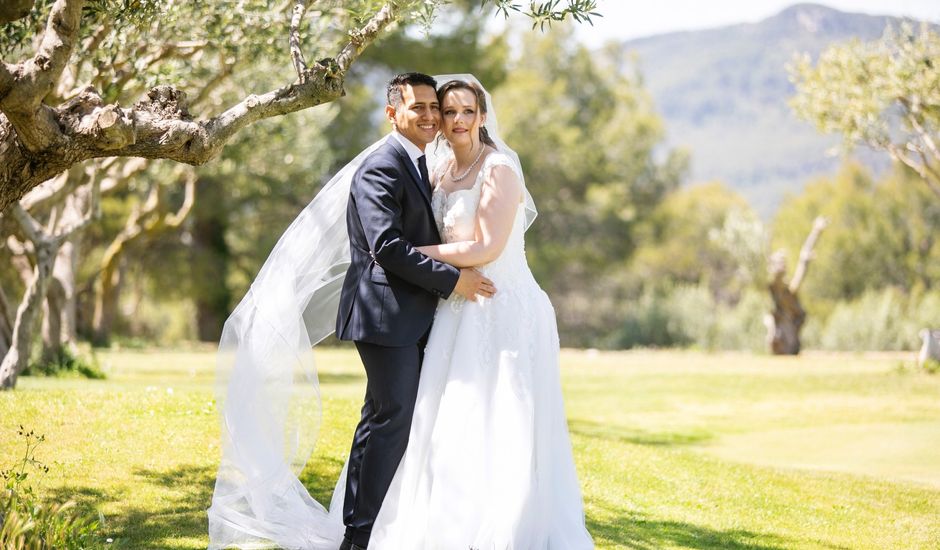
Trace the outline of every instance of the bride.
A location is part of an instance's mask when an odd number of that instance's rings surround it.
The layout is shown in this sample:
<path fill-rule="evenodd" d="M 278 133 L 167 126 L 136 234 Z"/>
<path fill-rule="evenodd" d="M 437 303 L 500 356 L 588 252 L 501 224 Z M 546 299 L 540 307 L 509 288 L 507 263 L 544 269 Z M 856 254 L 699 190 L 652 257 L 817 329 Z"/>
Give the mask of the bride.
<path fill-rule="evenodd" d="M 380 550 L 454 549 L 575 550 L 594 548 L 585 526 L 582 502 L 566 424 L 559 379 L 559 345 L 553 307 L 532 276 L 524 255 L 524 232 L 536 214 L 516 155 L 500 140 L 490 98 L 473 76 L 452 74 L 438 91 L 443 121 L 432 165 L 432 206 L 443 244 L 418 248 L 423 254 L 458 267 L 475 266 L 499 289 L 494 297 L 468 301 L 456 295 L 439 303 L 424 358 L 408 446 L 373 526 L 369 548 Z M 209 516 L 210 549 L 272 547 L 336 550 L 343 538 L 342 513 L 346 471 L 344 467 L 328 511 L 311 498 L 296 476 L 310 454 L 318 425 L 320 398 L 310 346 L 328 335 L 347 256 L 343 212 L 351 174 L 379 142 L 356 158 L 331 180 L 284 234 L 247 295 L 227 322 L 220 348 L 219 371 L 225 397 L 223 417 L 223 455 Z"/>

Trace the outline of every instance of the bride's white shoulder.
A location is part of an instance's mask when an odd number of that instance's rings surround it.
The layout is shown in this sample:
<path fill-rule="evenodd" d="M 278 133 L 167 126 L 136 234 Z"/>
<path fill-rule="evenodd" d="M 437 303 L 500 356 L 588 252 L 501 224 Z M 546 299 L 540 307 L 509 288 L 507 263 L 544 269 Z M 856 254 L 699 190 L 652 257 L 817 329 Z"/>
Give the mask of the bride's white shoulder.
<path fill-rule="evenodd" d="M 518 167 L 515 161 L 504 153 L 496 151 L 486 156 L 484 169 L 487 175 L 483 178 L 485 187 L 488 184 L 495 189 L 502 189 L 501 194 L 509 192 L 513 195 L 522 192 L 523 186 L 521 175 L 518 171 Z"/>
<path fill-rule="evenodd" d="M 492 166 L 501 165 L 509 166 L 514 168 L 514 164 L 508 155 L 500 151 L 496 150 L 487 155 L 486 159 L 486 163 Z"/>
<path fill-rule="evenodd" d="M 485 166 L 491 178 L 504 179 L 506 178 L 517 179 L 521 178 L 517 164 L 505 153 L 498 151 L 494 151 L 487 156 L 485 160 Z"/>

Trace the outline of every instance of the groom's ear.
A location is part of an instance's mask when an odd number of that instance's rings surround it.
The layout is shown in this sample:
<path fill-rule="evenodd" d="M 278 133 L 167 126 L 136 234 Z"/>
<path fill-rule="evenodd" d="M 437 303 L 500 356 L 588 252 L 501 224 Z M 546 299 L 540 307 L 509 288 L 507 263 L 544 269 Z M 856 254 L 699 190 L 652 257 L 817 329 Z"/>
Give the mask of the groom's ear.
<path fill-rule="evenodd" d="M 396 122 L 395 116 L 396 116 L 396 108 L 390 105 L 386 105 L 385 112 L 388 121 L 394 126 Z"/>

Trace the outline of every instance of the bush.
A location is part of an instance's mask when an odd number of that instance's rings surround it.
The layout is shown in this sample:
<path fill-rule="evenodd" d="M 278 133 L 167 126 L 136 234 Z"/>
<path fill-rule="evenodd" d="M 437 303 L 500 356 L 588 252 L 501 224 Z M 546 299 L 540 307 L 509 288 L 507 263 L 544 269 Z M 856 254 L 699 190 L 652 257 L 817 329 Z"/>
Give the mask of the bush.
<path fill-rule="evenodd" d="M 921 328 L 940 326 L 940 292 L 921 292 L 907 295 L 895 289 L 890 288 L 877 291 L 868 291 L 855 301 L 838 304 L 828 318 L 821 325 L 820 332 L 812 338 L 821 349 L 858 351 L 875 350 L 916 350 L 921 346 L 918 333 Z"/>
<path fill-rule="evenodd" d="M 40 502 L 33 487 L 27 483 L 30 473 L 45 473 L 50 469 L 35 458 L 35 450 L 45 439 L 43 435 L 37 435 L 32 431 L 27 432 L 21 425 L 18 433 L 25 438 L 26 450 L 23 457 L 13 467 L 0 471 L 0 476 L 5 482 L 0 498 L 0 548 L 7 550 L 83 550 L 102 547 L 96 537 L 99 522 L 89 516 L 79 513 L 73 501 L 47 504 Z"/>
<path fill-rule="evenodd" d="M 635 307 L 628 311 L 620 327 L 609 336 L 607 342 L 610 347 L 621 348 L 644 347 L 692 347 L 709 350 L 722 349 L 744 349 L 758 351 L 764 349 L 765 331 L 762 318 L 769 310 L 769 297 L 756 290 L 746 290 L 736 304 L 730 305 L 717 302 L 708 288 L 701 285 L 683 285 L 661 292 L 645 291 L 635 303 Z"/>
<path fill-rule="evenodd" d="M 608 337 L 608 347 L 619 348 L 648 347 L 665 347 L 688 344 L 688 338 L 671 319 L 671 314 L 668 310 L 668 297 L 660 293 L 652 291 L 645 291 L 627 312 L 619 328 Z"/>
<path fill-rule="evenodd" d="M 691 347 L 708 350 L 766 350 L 763 317 L 772 310 L 769 296 L 758 289 L 745 290 L 736 305 L 718 303 L 706 286 L 686 285 L 656 291 L 645 291 L 625 314 L 621 325 L 609 334 L 603 343 L 613 348 L 654 347 Z M 838 303 L 827 319 L 810 314 L 801 335 L 803 348 L 842 351 L 894 350 L 917 350 L 921 344 L 918 333 L 921 328 L 940 328 L 940 291 L 906 293 L 890 288 L 866 293 L 855 301 Z"/>
<path fill-rule="evenodd" d="M 769 293 L 754 289 L 748 289 L 743 292 L 739 301 L 733 306 L 726 306 L 720 309 L 716 320 L 717 328 L 713 344 L 710 349 L 733 350 L 746 350 L 756 352 L 766 352 L 768 348 L 766 342 L 767 331 L 763 319 L 771 311 L 771 301 Z"/>
<path fill-rule="evenodd" d="M 94 353 L 88 359 L 66 348 L 62 348 L 54 357 L 32 363 L 28 365 L 23 374 L 27 376 L 44 376 L 59 377 L 75 375 L 91 379 L 104 379 L 105 375 L 101 368 Z"/>
<path fill-rule="evenodd" d="M 940 373 L 940 361 L 933 359 L 928 359 L 924 362 L 923 367 L 924 371 L 930 374 L 936 374 Z"/>

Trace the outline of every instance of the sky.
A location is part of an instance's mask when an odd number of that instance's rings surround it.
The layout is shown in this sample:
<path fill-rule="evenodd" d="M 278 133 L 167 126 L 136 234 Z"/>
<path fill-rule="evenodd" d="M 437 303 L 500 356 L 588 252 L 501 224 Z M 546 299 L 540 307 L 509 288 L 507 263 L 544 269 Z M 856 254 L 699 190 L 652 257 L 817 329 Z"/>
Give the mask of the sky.
<path fill-rule="evenodd" d="M 595 20 L 594 26 L 581 25 L 577 32 L 580 39 L 590 46 L 597 46 L 608 40 L 623 40 L 676 31 L 701 29 L 745 22 L 755 22 L 773 15 L 798 2 L 794 0 L 598 0 L 598 10 L 605 17 Z M 906 16 L 940 23 L 940 0 L 823 0 L 814 2 L 844 11 L 882 15 Z"/>

